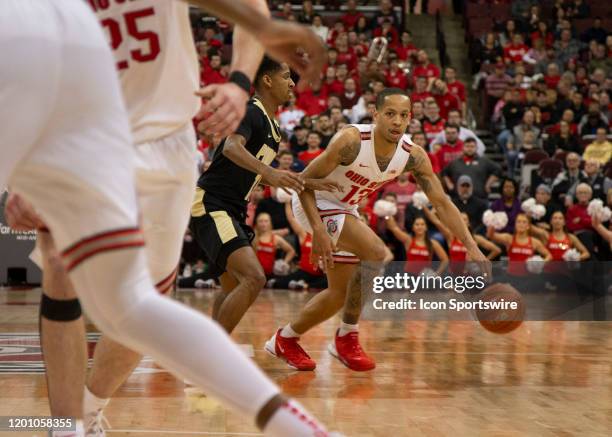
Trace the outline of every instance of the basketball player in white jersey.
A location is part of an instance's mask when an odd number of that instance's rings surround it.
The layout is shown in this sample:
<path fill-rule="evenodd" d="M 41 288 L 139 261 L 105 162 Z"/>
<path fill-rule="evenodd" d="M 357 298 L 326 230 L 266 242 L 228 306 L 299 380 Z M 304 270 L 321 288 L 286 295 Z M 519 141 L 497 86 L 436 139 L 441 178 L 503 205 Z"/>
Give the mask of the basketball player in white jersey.
<path fill-rule="evenodd" d="M 316 325 L 332 317 L 343 307 L 342 323 L 328 349 L 331 354 L 352 370 L 365 371 L 375 368 L 375 361 L 362 350 L 358 337 L 358 321 L 361 309 L 361 291 L 371 289 L 371 278 L 380 271 L 368 262 L 357 268 L 360 261 L 378 262 L 382 264 L 385 259 L 385 245 L 372 229 L 358 219 L 357 207 L 360 201 L 405 171 L 411 171 L 445 223 L 465 245 L 472 260 L 486 261 L 460 217 L 460 213 L 444 192 L 425 151 L 411 141 L 409 135 L 404 134 L 410 121 L 411 102 L 404 90 L 389 87 L 378 94 L 373 125 L 349 125 L 334 136 L 324 153 L 311 162 L 302 174 L 307 178 L 325 178 L 340 185 L 344 190 L 335 192 L 316 192 L 306 189 L 299 196 L 294 196 L 292 205 L 295 217 L 313 235 L 312 262 L 322 264 L 326 270 L 329 286 L 310 300 L 296 318 L 278 331 L 264 346 L 268 352 L 286 361 L 289 366 L 298 370 L 314 370 L 317 364 L 301 347 L 298 342 L 300 336 Z"/>
<path fill-rule="evenodd" d="M 322 427 L 304 415 L 299 405 L 283 399 L 278 389 L 249 361 L 216 324 L 199 314 L 156 293 L 147 268 L 147 256 L 143 249 L 145 240 L 140 229 L 133 179 L 135 162 L 150 183 L 164 186 L 171 181 L 178 185 L 192 173 L 181 168 L 192 144 L 191 135 L 177 117 L 152 117 L 154 122 L 133 131 L 142 150 L 135 154 L 111 54 L 96 19 L 81 0 L 5 0 L 0 5 L 0 47 L 5 61 L 0 67 L 0 141 L 5 157 L 0 166 L 0 186 L 9 182 L 13 191 L 36 206 L 53 238 L 42 238 L 42 244 L 56 244 L 60 257 L 45 257 L 45 269 L 52 262 L 61 262 L 68 272 L 83 305 L 95 323 L 112 338 L 142 353 L 148 353 L 169 370 L 189 379 L 240 412 L 256 418 L 258 426 L 269 436 L 303 435 L 328 435 Z M 125 26 L 107 21 L 112 33 L 125 30 L 137 40 L 148 44 L 149 52 L 139 46 L 120 52 L 136 63 L 154 62 L 163 49 L 158 34 L 139 28 L 139 19 L 156 15 L 142 2 L 132 2 L 144 9 L 124 13 Z M 47 298 L 41 305 L 41 314 L 54 323 L 74 322 L 80 318 L 80 309 L 70 295 L 68 299 Z M 79 348 L 71 333 L 61 342 L 61 328 L 55 327 L 57 336 L 51 347 L 65 352 L 64 361 L 86 357 L 76 352 Z M 165 232 L 176 232 L 152 216 L 144 219 Z M 176 152 L 175 160 L 162 161 L 167 148 Z M 65 286 L 64 293 L 70 294 L 69 280 L 50 287 Z M 135 120 L 147 117 L 146 110 L 131 120 Z M 84 435 L 80 424 L 73 436 Z M 161 12 L 181 14 L 178 8 Z M 181 41 L 179 34 L 166 42 Z M 268 21 L 262 14 L 252 13 L 261 20 Z M 165 280 L 159 287 L 163 291 L 167 285 Z"/>

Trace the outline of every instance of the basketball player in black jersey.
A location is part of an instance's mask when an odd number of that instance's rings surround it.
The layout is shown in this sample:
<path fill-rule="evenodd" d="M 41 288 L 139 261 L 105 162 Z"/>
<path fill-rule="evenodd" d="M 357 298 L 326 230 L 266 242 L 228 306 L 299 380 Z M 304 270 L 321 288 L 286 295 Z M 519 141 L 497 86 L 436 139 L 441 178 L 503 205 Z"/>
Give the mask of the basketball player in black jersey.
<path fill-rule="evenodd" d="M 291 188 L 298 192 L 303 190 L 304 182 L 298 174 L 269 167 L 277 153 L 281 137 L 278 124 L 274 118 L 277 108 L 289 100 L 294 85 L 288 66 L 264 57 L 255 77 L 254 84 L 256 92 L 253 98 L 248 102 L 246 114 L 235 133 L 225 138 L 216 150 L 210 167 L 200 178 L 191 212 L 192 218 L 191 227 L 196 240 L 211 261 L 211 268 L 219 277 L 224 292 L 216 299 L 213 309 L 213 318 L 230 333 L 254 301 L 266 282 L 265 274 L 250 244 L 254 234 L 251 228 L 245 223 L 248 198 L 254 187 L 261 183 L 277 187 Z"/>

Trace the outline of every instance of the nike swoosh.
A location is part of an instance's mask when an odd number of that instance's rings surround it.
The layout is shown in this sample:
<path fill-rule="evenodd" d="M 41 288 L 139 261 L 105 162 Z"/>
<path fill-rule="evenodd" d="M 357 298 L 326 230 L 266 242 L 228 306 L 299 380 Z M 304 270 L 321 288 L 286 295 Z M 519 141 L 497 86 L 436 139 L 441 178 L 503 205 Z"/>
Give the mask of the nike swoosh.
<path fill-rule="evenodd" d="M 364 165 L 360 163 L 359 166 L 362 167 L 366 168 L 369 166 L 365 165 Z"/>

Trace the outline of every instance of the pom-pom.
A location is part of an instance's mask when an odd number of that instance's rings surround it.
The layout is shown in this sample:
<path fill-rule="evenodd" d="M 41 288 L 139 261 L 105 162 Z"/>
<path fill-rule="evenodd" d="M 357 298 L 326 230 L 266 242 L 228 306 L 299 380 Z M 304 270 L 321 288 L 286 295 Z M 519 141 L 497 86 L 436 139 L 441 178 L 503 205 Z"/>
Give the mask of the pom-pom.
<path fill-rule="evenodd" d="M 506 227 L 508 220 L 507 214 L 504 212 L 494 212 L 491 210 L 487 210 L 483 215 L 483 223 L 488 227 L 492 227 L 496 230 L 500 230 Z"/>
<path fill-rule="evenodd" d="M 534 255 L 526 260 L 526 265 L 527 269 L 530 273 L 539 274 L 541 273 L 544 267 L 545 262 L 543 258 L 542 257 L 538 255 Z"/>
<path fill-rule="evenodd" d="M 285 260 L 281 259 L 277 259 L 274 264 L 273 271 L 274 275 L 279 276 L 285 276 L 289 273 L 290 267 L 288 263 Z"/>
<path fill-rule="evenodd" d="M 390 217 L 394 216 L 397 212 L 397 207 L 395 203 L 380 199 L 382 200 L 377 200 L 374 204 L 373 208 L 373 212 L 379 217 Z"/>
<path fill-rule="evenodd" d="M 287 190 L 282 188 L 277 188 L 276 191 L 276 200 L 280 203 L 286 203 L 291 202 L 292 197 L 295 192 L 294 190 L 290 189 L 288 189 L 289 192 L 285 191 Z"/>
<path fill-rule="evenodd" d="M 563 259 L 566 261 L 571 262 L 580 261 L 580 253 L 577 249 L 572 248 L 568 250 L 563 254 Z"/>
<path fill-rule="evenodd" d="M 418 191 L 414 193 L 413 192 L 412 200 L 413 204 L 416 208 L 420 210 L 429 205 L 429 200 L 426 195 L 423 191 Z"/>
<path fill-rule="evenodd" d="M 521 207 L 524 212 L 528 214 L 531 212 L 532 208 L 536 206 L 536 200 L 532 197 L 522 202 Z"/>
<path fill-rule="evenodd" d="M 536 220 L 539 220 L 546 215 L 546 209 L 544 205 L 539 204 L 534 206 L 531 210 L 531 217 Z"/>

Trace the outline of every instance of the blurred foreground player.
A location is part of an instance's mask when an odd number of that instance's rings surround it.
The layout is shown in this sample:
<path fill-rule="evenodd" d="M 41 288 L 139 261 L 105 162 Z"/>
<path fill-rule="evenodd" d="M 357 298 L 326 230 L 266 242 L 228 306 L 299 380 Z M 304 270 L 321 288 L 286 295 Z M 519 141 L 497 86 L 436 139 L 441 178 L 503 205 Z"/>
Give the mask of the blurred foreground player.
<path fill-rule="evenodd" d="M 405 171 L 411 171 L 417 181 L 449 228 L 465 246 L 471 260 L 486 262 L 456 208 L 445 194 L 424 150 L 412 142 L 409 135 L 404 134 L 410 121 L 411 102 L 404 90 L 389 87 L 378 94 L 376 104 L 375 125 L 349 125 L 336 134 L 323 154 L 316 158 L 303 172 L 304 178 L 324 178 L 339 185 L 343 189 L 338 192 L 316 192 L 308 188 L 293 198 L 293 208 L 296 219 L 313 235 L 311 260 L 326 267 L 329 287 L 312 298 L 296 318 L 278 331 L 264 346 L 268 352 L 286 361 L 289 366 L 298 370 L 313 370 L 317 365 L 298 343 L 299 337 L 313 327 L 331 317 L 344 307 L 341 325 L 328 349 L 331 354 L 352 370 L 363 371 L 375 368 L 375 361 L 361 349 L 358 337 L 358 322 L 361 311 L 361 291 L 370 289 L 373 276 L 381 273 L 381 265 L 386 259 L 385 245 L 375 232 L 359 219 L 357 207 L 361 200 Z"/>
<path fill-rule="evenodd" d="M 133 181 L 135 161 L 142 157 L 135 154 L 110 51 L 93 14 L 80 0 L 62 0 L 52 3 L 42 0 L 13 0 L 0 3 L 0 49 L 9 61 L 0 67 L 2 132 L 0 140 L 5 157 L 0 165 L 0 186 L 8 182 L 15 194 L 12 209 L 6 208 L 12 224 L 28 221 L 26 200 L 36 205 L 48 228 L 81 301 L 94 322 L 110 337 L 142 353 L 148 353 L 169 370 L 188 378 L 238 411 L 256 418 L 257 425 L 271 436 L 328 434 L 317 424 L 303 415 L 299 406 L 283 399 L 278 390 L 242 353 L 216 324 L 194 311 L 156 293 L 147 269 L 147 255 L 143 248 L 145 240 L 138 225 L 137 204 Z M 80 308 L 74 299 L 43 299 L 43 312 L 54 322 L 62 323 L 80 318 Z M 76 342 L 58 342 L 53 346 L 70 355 Z M 141 51 L 135 49 L 128 52 L 137 62 L 144 62 Z M 265 16 L 252 12 L 250 18 L 266 22 Z M 80 422 L 74 435 L 85 435 Z M 18 129 L 27 118 L 29 129 Z M 171 324 L 173 336 L 164 335 Z M 43 80 L 38 71 L 47 72 Z M 40 219 L 35 219 L 33 224 L 40 226 Z"/>

